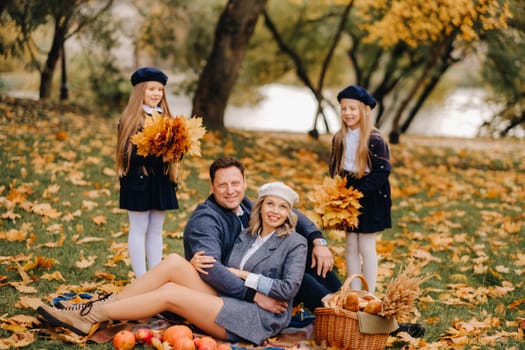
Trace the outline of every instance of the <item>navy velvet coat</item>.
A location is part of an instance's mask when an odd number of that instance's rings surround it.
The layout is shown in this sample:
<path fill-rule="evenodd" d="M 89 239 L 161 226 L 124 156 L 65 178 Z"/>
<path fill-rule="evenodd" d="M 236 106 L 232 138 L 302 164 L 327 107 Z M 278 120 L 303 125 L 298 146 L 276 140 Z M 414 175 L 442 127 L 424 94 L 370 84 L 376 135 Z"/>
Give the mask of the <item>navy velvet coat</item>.
<path fill-rule="evenodd" d="M 347 175 L 347 187 L 352 186 L 365 195 L 360 199 L 361 209 L 361 213 L 359 217 L 359 224 L 357 228 L 350 230 L 351 232 L 368 233 L 375 233 L 391 227 L 391 193 L 389 179 L 389 175 L 391 171 L 390 156 L 389 147 L 379 132 L 375 131 L 371 134 L 369 141 L 369 150 L 371 158 L 371 172 L 359 179 L 351 175 Z M 330 158 L 329 171 L 331 177 L 335 176 L 338 163 L 344 155 L 344 149 L 342 142 L 336 145 L 335 136 L 332 140 L 332 153 Z M 339 173 L 340 176 L 346 176 L 342 173 Z"/>
<path fill-rule="evenodd" d="M 120 178 L 120 208 L 133 211 L 162 210 L 176 209 L 179 207 L 175 189 L 175 184 L 171 183 L 167 171 L 167 165 L 163 162 L 161 157 L 150 156 L 146 157 L 140 156 L 136 154 L 136 146 L 133 146 L 130 165 L 127 175 Z"/>

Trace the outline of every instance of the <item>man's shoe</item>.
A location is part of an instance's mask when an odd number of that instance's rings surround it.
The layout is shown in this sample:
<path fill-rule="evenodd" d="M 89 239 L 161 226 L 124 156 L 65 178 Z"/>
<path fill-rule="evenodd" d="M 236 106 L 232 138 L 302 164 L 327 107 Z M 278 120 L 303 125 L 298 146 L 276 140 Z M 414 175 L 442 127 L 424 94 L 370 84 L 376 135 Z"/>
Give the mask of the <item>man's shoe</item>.
<path fill-rule="evenodd" d="M 95 324 L 107 320 L 107 315 L 103 308 L 103 304 L 93 304 L 97 301 L 91 301 L 85 304 L 79 305 L 66 309 L 58 309 L 47 305 L 43 305 L 37 308 L 37 312 L 49 323 L 54 326 L 66 328 L 79 335 L 84 336 L 88 335 Z"/>
<path fill-rule="evenodd" d="M 314 315 L 307 310 L 300 309 L 295 315 L 293 315 L 289 324 L 288 327 L 299 328 L 303 328 L 307 326 L 315 321 L 315 315 Z"/>
<path fill-rule="evenodd" d="M 425 332 L 425 327 L 419 324 L 411 323 L 399 323 L 399 328 L 390 334 L 393 336 L 397 335 L 400 332 L 404 332 L 408 333 L 411 337 L 415 338 L 419 338 L 424 336 Z"/>

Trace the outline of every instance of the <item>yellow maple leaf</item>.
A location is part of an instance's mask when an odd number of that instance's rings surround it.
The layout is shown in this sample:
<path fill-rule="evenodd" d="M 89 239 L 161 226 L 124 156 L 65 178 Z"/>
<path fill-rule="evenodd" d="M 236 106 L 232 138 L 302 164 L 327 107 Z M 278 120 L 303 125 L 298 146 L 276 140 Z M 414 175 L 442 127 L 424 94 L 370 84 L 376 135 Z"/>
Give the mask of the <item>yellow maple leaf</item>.
<path fill-rule="evenodd" d="M 107 220 L 105 216 L 102 215 L 98 215 L 100 216 L 93 217 L 92 221 L 96 224 L 98 225 L 102 225 L 107 223 Z"/>
<path fill-rule="evenodd" d="M 100 271 L 96 271 L 95 274 L 96 277 L 107 280 L 111 281 L 115 280 L 115 275 L 114 275 L 110 273 Z"/>
<path fill-rule="evenodd" d="M 13 334 L 8 338 L 0 339 L 0 349 L 6 349 L 19 348 L 26 347 L 32 344 L 35 340 L 33 331 L 20 331 L 22 332 L 17 332 Z"/>
<path fill-rule="evenodd" d="M 40 278 L 48 281 L 55 280 L 66 281 L 60 272 L 61 271 L 56 271 L 52 273 L 51 274 L 47 273 L 42 274 Z"/>
<path fill-rule="evenodd" d="M 86 268 L 91 266 L 94 264 L 97 257 L 95 256 L 90 256 L 88 257 L 81 257 L 80 260 L 75 263 L 75 266 L 79 268 Z"/>
<path fill-rule="evenodd" d="M 20 230 L 12 229 L 8 230 L 10 231 L 4 232 L 0 232 L 0 239 L 6 239 L 6 240 L 11 242 L 18 241 L 23 241 L 26 239 L 27 233 Z"/>
<path fill-rule="evenodd" d="M 11 282 L 13 283 L 10 283 L 18 292 L 23 293 L 30 294 L 37 293 L 37 291 L 35 287 L 29 286 L 25 284 L 16 282 Z"/>
<path fill-rule="evenodd" d="M 22 308 L 31 308 L 36 310 L 38 307 L 44 304 L 42 300 L 39 298 L 35 298 L 22 296 L 16 304 L 15 302 L 15 307 Z"/>
<path fill-rule="evenodd" d="M 202 139 L 206 133 L 206 129 L 202 125 L 202 118 L 198 117 L 193 117 L 185 120 L 185 124 L 187 132 L 188 132 L 189 144 L 188 150 L 186 154 L 189 156 L 201 156 L 201 148 L 200 144 Z"/>

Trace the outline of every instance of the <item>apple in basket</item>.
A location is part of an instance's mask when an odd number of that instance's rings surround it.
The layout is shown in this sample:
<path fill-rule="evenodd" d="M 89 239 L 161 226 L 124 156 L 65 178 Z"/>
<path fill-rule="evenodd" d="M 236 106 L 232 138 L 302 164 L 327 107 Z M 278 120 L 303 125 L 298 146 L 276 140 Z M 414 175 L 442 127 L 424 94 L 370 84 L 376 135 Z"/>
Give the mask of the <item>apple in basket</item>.
<path fill-rule="evenodd" d="M 368 302 L 364 308 L 363 311 L 370 314 L 376 315 L 381 311 L 382 307 L 382 302 L 379 300 L 373 299 Z"/>

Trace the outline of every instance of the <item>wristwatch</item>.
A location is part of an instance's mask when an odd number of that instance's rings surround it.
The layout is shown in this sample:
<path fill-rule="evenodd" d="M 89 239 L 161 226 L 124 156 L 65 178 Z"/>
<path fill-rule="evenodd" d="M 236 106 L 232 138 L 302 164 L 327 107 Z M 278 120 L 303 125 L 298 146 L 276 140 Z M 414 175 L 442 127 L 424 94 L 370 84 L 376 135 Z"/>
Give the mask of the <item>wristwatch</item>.
<path fill-rule="evenodd" d="M 313 241 L 314 246 L 327 246 L 327 241 L 325 239 L 321 238 L 318 238 Z"/>

